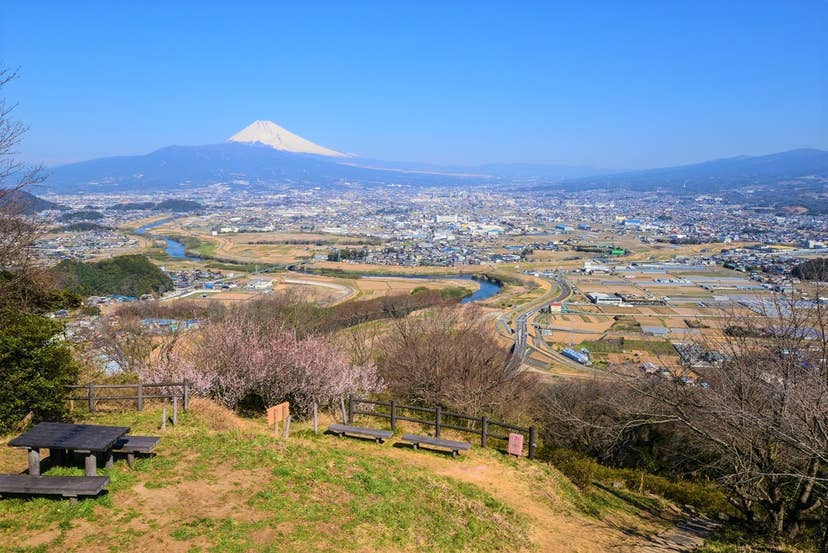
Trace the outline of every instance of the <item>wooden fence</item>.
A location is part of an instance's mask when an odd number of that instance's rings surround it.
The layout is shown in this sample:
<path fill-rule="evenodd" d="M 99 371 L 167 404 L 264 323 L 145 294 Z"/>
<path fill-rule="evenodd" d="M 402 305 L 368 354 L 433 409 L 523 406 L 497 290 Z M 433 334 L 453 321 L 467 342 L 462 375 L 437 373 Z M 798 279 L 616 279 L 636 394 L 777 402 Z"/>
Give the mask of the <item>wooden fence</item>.
<path fill-rule="evenodd" d="M 130 401 L 134 400 L 138 411 L 142 411 L 145 400 L 159 399 L 172 401 L 174 418 L 177 412 L 179 398 L 181 399 L 183 408 L 186 412 L 189 405 L 190 394 L 189 383 L 186 381 L 182 382 L 145 383 L 125 384 L 103 384 L 71 385 L 66 387 L 69 392 L 68 401 L 86 402 L 89 411 L 94 413 L 97 402 L 108 401 Z M 97 390 L 119 390 L 134 391 L 134 396 L 127 393 L 118 395 L 113 392 L 106 392 L 110 395 L 97 395 Z M 86 392 L 82 395 L 77 393 L 80 389 Z"/>
<path fill-rule="evenodd" d="M 508 434 L 492 432 L 493 428 L 521 433 L 525 436 L 528 447 L 528 459 L 534 459 L 536 444 L 536 430 L 534 426 L 521 427 L 491 420 L 484 416 L 480 417 L 472 417 L 467 415 L 444 411 L 439 407 L 429 408 L 399 404 L 393 400 L 389 402 L 376 401 L 349 396 L 347 419 L 347 424 L 353 424 L 355 414 L 390 420 L 391 431 L 396 431 L 397 421 L 406 421 L 434 427 L 434 435 L 439 438 L 442 429 L 449 429 L 474 434 L 480 436 L 480 446 L 486 448 L 489 439 L 508 441 Z M 407 415 L 411 412 L 420 413 L 431 415 L 428 419 L 422 419 Z M 371 409 L 360 409 L 359 405 L 369 405 Z M 465 421 L 466 425 L 462 426 L 459 421 Z M 471 422 L 473 426 L 467 425 Z"/>

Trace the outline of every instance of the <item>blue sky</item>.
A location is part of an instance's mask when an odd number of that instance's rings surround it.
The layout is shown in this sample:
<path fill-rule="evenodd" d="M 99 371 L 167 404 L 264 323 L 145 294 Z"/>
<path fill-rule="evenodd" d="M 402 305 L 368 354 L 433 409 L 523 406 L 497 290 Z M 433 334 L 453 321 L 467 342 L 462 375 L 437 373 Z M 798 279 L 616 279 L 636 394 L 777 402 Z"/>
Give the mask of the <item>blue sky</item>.
<path fill-rule="evenodd" d="M 219 143 L 255 119 L 269 119 L 323 146 L 380 159 L 450 163 L 527 162 L 582 164 L 614 168 L 663 166 L 742 154 L 760 154 L 801 147 L 828 148 L 828 6 L 825 0 L 734 1 L 494 2 L 472 1 L 354 2 L 40 2 L 5 0 L 0 15 L 0 65 L 20 68 L 20 78 L 5 90 L 8 100 L 20 103 L 15 114 L 31 128 L 20 150 L 24 159 L 51 164 L 111 155 L 144 153 L 171 144 Z"/>

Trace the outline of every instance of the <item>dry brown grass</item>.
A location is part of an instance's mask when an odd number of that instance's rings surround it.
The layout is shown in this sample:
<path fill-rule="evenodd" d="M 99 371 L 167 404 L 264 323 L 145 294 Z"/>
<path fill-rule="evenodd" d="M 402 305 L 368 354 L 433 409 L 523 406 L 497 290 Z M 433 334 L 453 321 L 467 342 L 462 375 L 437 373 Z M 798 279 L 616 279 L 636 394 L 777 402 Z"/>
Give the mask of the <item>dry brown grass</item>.
<path fill-rule="evenodd" d="M 189 410 L 203 422 L 205 426 L 212 430 L 219 431 L 240 431 L 244 430 L 250 426 L 250 422 L 243 419 L 237 415 L 231 410 L 219 405 L 211 400 L 202 398 L 194 398 L 190 401 Z"/>

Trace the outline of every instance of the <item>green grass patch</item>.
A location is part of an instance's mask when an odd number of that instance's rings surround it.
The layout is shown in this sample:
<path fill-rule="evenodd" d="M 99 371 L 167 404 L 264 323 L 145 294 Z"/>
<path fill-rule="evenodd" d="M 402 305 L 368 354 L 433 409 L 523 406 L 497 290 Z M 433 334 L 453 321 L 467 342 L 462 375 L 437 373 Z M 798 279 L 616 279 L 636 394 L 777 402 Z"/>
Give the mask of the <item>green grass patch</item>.
<path fill-rule="evenodd" d="M 211 257 L 215 255 L 218 244 L 214 242 L 202 240 L 197 237 L 173 234 L 167 234 L 166 236 L 171 239 L 183 243 L 187 254 L 205 257 Z"/>
<path fill-rule="evenodd" d="M 578 348 L 586 348 L 592 353 L 622 353 L 626 351 L 643 351 L 659 355 L 671 355 L 675 354 L 675 350 L 670 342 L 658 340 L 651 341 L 645 340 L 632 340 L 622 337 L 617 338 L 608 338 L 603 340 L 591 341 L 585 341 L 579 344 Z"/>
<path fill-rule="evenodd" d="M 0 541 L 11 545 L 49 531 L 57 534 L 41 547 L 45 551 L 57 550 L 69 540 L 94 550 L 138 546 L 151 534 L 160 540 L 158 550 L 177 542 L 176 548 L 209 551 L 363 551 L 368 550 L 497 551 L 527 547 L 523 517 L 476 486 L 435 474 L 424 468 L 406 464 L 372 444 L 314 434 L 298 424 L 289 441 L 275 439 L 260 423 L 251 422 L 241 430 L 215 430 L 193 412 L 179 413 L 179 425 L 159 432 L 159 410 L 148 409 L 142 412 L 85 414 L 85 422 L 130 426 L 132 433 L 162 435 L 156 456 L 136 460 L 134 471 L 119 460 L 112 469 L 98 471 L 111 478 L 107 495 L 75 503 L 49 499 L 0 501 Z M 158 508 L 159 499 L 194 493 L 203 485 L 205 498 L 214 497 L 214 503 L 227 508 L 222 512 L 199 508 L 201 498 Z M 80 475 L 84 471 L 80 467 L 52 468 L 47 474 Z M 80 525 L 94 524 L 96 531 L 78 537 Z"/>
<path fill-rule="evenodd" d="M 217 262 L 219 261 L 208 260 L 204 265 L 206 267 L 211 269 L 234 272 L 234 273 L 243 272 L 248 272 L 248 273 L 260 270 L 265 267 L 276 269 L 277 265 L 270 265 L 250 263 L 232 263 L 228 261 Z M 277 267 L 280 270 L 284 270 L 285 266 L 281 265 Z"/>
<path fill-rule="evenodd" d="M 153 260 L 163 262 L 167 262 L 172 259 L 163 249 L 159 248 L 150 248 L 144 253 L 147 257 Z"/>
<path fill-rule="evenodd" d="M 437 289 L 437 291 L 443 299 L 460 301 L 462 299 L 472 294 L 474 292 L 467 288 L 460 286 L 448 286 L 443 288 Z M 428 286 L 417 286 L 410 292 L 413 295 L 431 290 Z"/>

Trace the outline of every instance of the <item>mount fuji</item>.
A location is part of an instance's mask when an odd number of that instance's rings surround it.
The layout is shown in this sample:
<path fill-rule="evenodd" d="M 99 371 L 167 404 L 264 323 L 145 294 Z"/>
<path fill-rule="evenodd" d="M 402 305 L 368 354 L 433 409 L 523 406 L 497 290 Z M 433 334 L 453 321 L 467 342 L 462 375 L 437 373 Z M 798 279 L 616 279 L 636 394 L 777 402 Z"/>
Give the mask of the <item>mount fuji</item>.
<path fill-rule="evenodd" d="M 366 186 L 377 186 L 392 182 L 419 185 L 438 184 L 438 176 L 428 173 L 406 174 L 394 168 L 366 167 L 357 158 L 316 144 L 269 121 L 257 120 L 229 138 L 226 142 L 197 146 L 168 146 L 144 155 L 107 157 L 49 168 L 50 176 L 41 188 L 60 193 L 92 192 L 181 191 L 217 184 L 224 184 L 256 191 L 288 186 L 305 186 L 340 187 L 355 183 Z M 454 178 L 441 175 L 439 183 L 454 182 Z"/>
<path fill-rule="evenodd" d="M 316 144 L 297 135 L 270 121 L 257 120 L 231 137 L 228 141 L 242 143 L 258 143 L 269 146 L 280 151 L 309 154 L 332 157 L 353 157 Z"/>
<path fill-rule="evenodd" d="M 257 120 L 229 138 L 226 142 L 199 146 L 168 146 L 144 155 L 107 157 L 49 168 L 49 179 L 40 187 L 48 191 L 60 193 L 97 192 L 166 192 L 183 191 L 216 184 L 243 187 L 251 192 L 286 187 L 310 187 L 381 186 L 392 183 L 418 186 L 449 185 L 487 182 L 493 178 L 488 175 L 469 175 L 458 171 L 423 167 L 413 171 L 411 164 L 396 164 L 361 158 L 316 144 L 269 121 Z"/>

